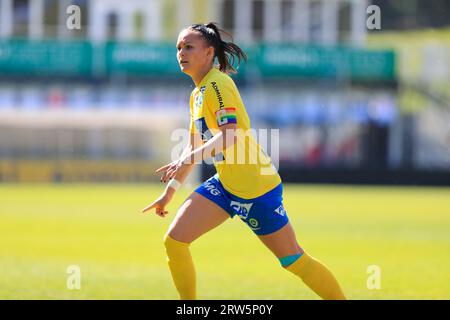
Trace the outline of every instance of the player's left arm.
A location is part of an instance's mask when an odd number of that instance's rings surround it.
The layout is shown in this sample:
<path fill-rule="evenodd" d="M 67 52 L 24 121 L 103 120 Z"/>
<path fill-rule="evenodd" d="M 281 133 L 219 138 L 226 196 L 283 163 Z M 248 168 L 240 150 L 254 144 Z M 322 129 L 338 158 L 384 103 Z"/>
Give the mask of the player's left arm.
<path fill-rule="evenodd" d="M 177 165 L 173 166 L 173 168 L 167 173 L 166 178 L 171 179 L 178 176 L 178 172 L 186 170 L 186 167 L 190 167 L 199 159 L 207 159 L 217 154 L 234 145 L 237 140 L 235 132 L 236 128 L 236 123 L 232 123 L 221 126 L 219 132 L 201 146 L 186 154 L 180 159 Z M 164 169 L 161 168 L 157 170 Z"/>
<path fill-rule="evenodd" d="M 196 159 L 200 159 L 205 160 L 218 154 L 231 147 L 235 144 L 237 140 L 235 132 L 237 128 L 236 123 L 230 123 L 221 126 L 215 135 L 201 146 L 186 154 L 182 160 L 182 163 L 192 163 Z"/>
<path fill-rule="evenodd" d="M 208 159 L 223 152 L 236 144 L 237 140 L 236 129 L 237 131 L 237 116 L 236 107 L 238 104 L 233 86 L 227 83 L 222 84 L 214 82 L 210 82 L 207 86 L 205 93 L 205 103 L 209 114 L 213 116 L 214 120 L 210 119 L 211 126 L 213 121 L 217 122 L 214 126 L 210 128 L 211 137 L 200 146 L 194 149 L 183 157 L 178 163 L 176 170 L 169 175 L 169 178 L 175 176 L 177 170 L 190 163 L 197 163 L 200 161 Z"/>
<path fill-rule="evenodd" d="M 183 160 L 188 163 L 195 159 L 205 160 L 223 152 L 234 145 L 237 141 L 236 135 L 237 123 L 237 112 L 236 108 L 239 101 L 235 100 L 237 95 L 235 90 L 237 90 L 233 84 L 226 81 L 222 82 L 208 82 L 205 92 L 205 101 L 208 112 L 210 116 L 210 124 L 214 126 L 210 130 L 212 136 L 200 147 L 195 149 Z"/>

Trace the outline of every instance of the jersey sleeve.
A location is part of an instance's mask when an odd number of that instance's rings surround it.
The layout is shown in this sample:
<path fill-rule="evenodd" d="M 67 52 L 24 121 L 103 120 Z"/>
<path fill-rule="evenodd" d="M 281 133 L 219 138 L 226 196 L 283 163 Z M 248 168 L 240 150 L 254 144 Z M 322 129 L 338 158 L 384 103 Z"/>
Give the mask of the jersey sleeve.
<path fill-rule="evenodd" d="M 190 134 L 194 134 L 195 132 L 194 120 L 193 107 L 193 93 L 191 93 L 190 98 L 189 104 L 190 108 L 190 117 L 189 132 Z"/>
<path fill-rule="evenodd" d="M 238 104 L 236 100 L 236 95 L 234 89 L 232 85 L 227 83 L 222 83 L 211 81 L 208 85 L 206 92 L 207 92 L 207 104 L 210 111 L 214 117 L 218 127 L 228 124 L 233 123 L 237 124 L 237 116 L 236 109 Z"/>

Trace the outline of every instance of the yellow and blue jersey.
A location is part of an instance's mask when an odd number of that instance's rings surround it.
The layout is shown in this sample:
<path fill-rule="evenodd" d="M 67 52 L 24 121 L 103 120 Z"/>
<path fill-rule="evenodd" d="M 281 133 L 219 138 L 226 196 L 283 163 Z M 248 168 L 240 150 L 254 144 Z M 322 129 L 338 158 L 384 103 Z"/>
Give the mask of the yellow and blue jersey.
<path fill-rule="evenodd" d="M 244 199 L 256 198 L 268 192 L 278 186 L 281 182 L 280 176 L 267 155 L 251 133 L 250 121 L 238 90 L 233 80 L 226 74 L 213 67 L 193 91 L 190 98 L 190 112 L 191 116 L 190 133 L 200 132 L 204 142 L 208 140 L 219 131 L 221 126 L 232 123 L 236 123 L 238 140 L 235 144 L 214 157 L 214 163 L 220 181 L 225 189 L 232 194 Z"/>

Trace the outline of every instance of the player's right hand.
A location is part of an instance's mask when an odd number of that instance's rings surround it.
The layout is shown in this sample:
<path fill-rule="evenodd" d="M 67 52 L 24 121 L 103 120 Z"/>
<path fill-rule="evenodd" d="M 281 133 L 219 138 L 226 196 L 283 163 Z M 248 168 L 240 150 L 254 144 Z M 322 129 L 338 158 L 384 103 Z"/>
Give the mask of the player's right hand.
<path fill-rule="evenodd" d="M 155 209 L 155 213 L 161 217 L 165 217 L 169 212 L 165 210 L 165 208 L 168 204 L 170 202 L 171 198 L 169 195 L 164 193 L 157 199 L 154 202 L 142 209 L 142 212 L 145 213 L 150 210 L 154 208 Z"/>

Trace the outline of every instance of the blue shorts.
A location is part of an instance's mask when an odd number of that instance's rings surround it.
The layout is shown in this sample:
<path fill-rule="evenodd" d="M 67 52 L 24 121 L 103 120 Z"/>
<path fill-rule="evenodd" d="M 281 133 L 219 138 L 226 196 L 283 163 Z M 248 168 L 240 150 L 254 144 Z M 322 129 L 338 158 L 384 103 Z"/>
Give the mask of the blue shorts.
<path fill-rule="evenodd" d="M 195 191 L 215 203 L 227 212 L 232 218 L 237 215 L 243 220 L 256 235 L 264 235 L 272 233 L 280 229 L 288 223 L 288 218 L 282 203 L 282 183 L 270 191 L 259 197 L 251 199 L 244 199 L 234 195 L 224 189 L 216 174 L 205 182 L 199 187 Z"/>

